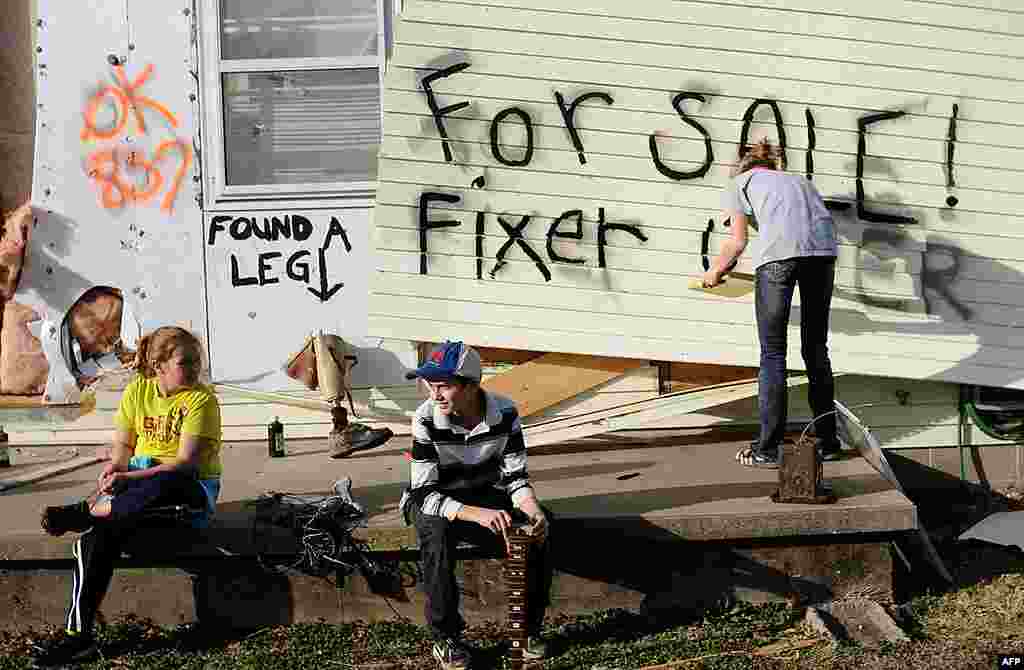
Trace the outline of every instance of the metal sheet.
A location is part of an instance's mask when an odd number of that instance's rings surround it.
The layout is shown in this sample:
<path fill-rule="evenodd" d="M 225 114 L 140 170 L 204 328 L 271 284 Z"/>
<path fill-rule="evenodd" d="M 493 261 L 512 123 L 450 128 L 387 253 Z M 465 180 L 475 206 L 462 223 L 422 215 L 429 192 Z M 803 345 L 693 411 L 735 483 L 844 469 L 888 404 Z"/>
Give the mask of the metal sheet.
<path fill-rule="evenodd" d="M 958 540 L 978 540 L 1006 546 L 1013 546 L 1024 551 L 1024 510 L 1014 512 L 1003 512 L 991 514 L 962 533 L 958 536 Z"/>
<path fill-rule="evenodd" d="M 835 403 L 837 419 L 836 425 L 839 439 L 849 447 L 856 448 L 862 457 L 866 460 L 888 481 L 906 496 L 906 491 L 899 481 L 885 456 L 880 444 L 868 426 L 863 423 L 852 411 L 837 400 Z"/>
<path fill-rule="evenodd" d="M 866 425 L 848 408 L 837 400 L 834 402 L 836 409 L 838 439 L 848 446 L 853 447 L 890 483 L 906 496 L 906 490 L 896 476 L 879 442 Z M 925 528 L 919 526 L 918 531 L 927 559 L 944 579 L 950 583 L 954 581 L 943 561 L 935 549 Z"/>

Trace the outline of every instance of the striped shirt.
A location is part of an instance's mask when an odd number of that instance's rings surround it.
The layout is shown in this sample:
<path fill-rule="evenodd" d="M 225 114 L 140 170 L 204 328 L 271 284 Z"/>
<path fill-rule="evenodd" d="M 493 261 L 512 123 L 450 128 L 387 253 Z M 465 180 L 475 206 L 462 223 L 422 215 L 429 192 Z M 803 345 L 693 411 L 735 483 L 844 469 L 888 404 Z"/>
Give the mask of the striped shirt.
<path fill-rule="evenodd" d="M 526 450 L 517 408 L 510 399 L 483 391 L 486 407 L 482 422 L 470 431 L 460 424 L 458 415 L 451 417 L 440 412 L 432 399 L 425 400 L 417 410 L 412 422 L 413 442 L 409 496 L 413 504 L 419 505 L 424 514 L 453 518 L 464 505 L 456 499 L 459 491 L 493 487 L 508 494 L 515 505 L 532 492 L 527 472 Z"/>

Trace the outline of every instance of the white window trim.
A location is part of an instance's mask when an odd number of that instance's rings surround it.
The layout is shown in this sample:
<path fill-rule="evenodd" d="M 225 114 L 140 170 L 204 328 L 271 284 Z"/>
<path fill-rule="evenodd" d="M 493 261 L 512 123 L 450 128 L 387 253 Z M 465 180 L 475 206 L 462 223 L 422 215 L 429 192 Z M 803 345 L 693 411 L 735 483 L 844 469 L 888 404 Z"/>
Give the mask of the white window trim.
<path fill-rule="evenodd" d="M 386 65 L 388 38 L 385 33 L 384 0 L 377 0 L 378 56 L 357 58 L 310 58 L 221 60 L 220 0 L 197 0 L 199 39 L 200 98 L 202 119 L 202 164 L 204 208 L 211 211 L 238 209 L 250 202 L 276 200 L 291 200 L 311 204 L 341 198 L 374 202 L 377 181 L 351 182 L 326 182 L 309 184 L 253 185 L 227 185 L 226 175 L 222 73 L 233 73 L 339 69 L 364 69 L 376 67 L 383 101 L 383 77 Z M 383 103 L 380 107 L 381 125 L 383 129 Z"/>
<path fill-rule="evenodd" d="M 301 58 L 279 59 L 240 59 L 232 61 L 225 61 L 220 64 L 220 73 L 239 73 L 262 72 L 330 70 L 347 69 L 368 69 L 380 66 L 380 60 L 378 56 L 339 59 L 335 58 Z"/>

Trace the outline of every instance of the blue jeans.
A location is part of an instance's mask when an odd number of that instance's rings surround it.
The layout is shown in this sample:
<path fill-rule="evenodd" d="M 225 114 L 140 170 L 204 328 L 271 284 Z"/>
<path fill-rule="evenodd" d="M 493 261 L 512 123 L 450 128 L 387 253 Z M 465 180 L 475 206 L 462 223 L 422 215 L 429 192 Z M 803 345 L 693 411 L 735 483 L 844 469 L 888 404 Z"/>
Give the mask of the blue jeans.
<path fill-rule="evenodd" d="M 799 286 L 801 302 L 801 351 L 809 377 L 808 400 L 813 417 L 819 417 L 814 423 L 814 430 L 819 442 L 828 450 L 837 445 L 834 405 L 834 380 L 827 348 L 828 322 L 835 275 L 835 257 L 800 257 L 762 264 L 756 271 L 755 306 L 760 346 L 759 395 L 760 435 L 758 450 L 770 456 L 775 456 L 783 439 L 787 420 L 788 388 L 786 382 L 787 333 L 794 288 Z"/>
<path fill-rule="evenodd" d="M 132 516 L 142 512 L 147 507 L 165 504 L 184 503 L 196 509 L 203 509 L 204 512 L 192 518 L 191 525 L 198 529 L 206 528 L 214 513 L 221 486 L 220 478 L 196 479 L 200 487 L 195 487 L 191 482 L 189 477 L 183 477 L 177 474 L 164 473 L 164 475 L 136 482 L 121 492 L 118 496 L 102 495 L 97 497 L 96 503 L 103 501 L 111 503 L 113 519 Z M 133 456 L 128 463 L 128 470 L 142 470 L 159 464 L 156 459 L 146 456 Z"/>

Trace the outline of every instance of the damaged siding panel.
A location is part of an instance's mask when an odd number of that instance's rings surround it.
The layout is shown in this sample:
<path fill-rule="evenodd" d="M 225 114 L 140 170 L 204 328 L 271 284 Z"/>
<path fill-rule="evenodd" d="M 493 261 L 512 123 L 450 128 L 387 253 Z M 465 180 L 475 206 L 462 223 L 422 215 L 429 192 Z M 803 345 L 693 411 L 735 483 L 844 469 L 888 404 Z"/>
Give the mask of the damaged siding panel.
<path fill-rule="evenodd" d="M 197 91 L 190 60 L 191 19 L 177 6 L 142 12 L 142 4 L 122 2 L 74 3 L 38 2 L 36 77 L 37 99 L 32 201 L 35 223 L 16 301 L 31 307 L 39 317 L 57 324 L 88 288 L 99 286 L 121 289 L 126 316 L 129 306 L 143 331 L 169 323 L 186 324 L 205 337 L 206 326 L 199 217 L 194 178 L 198 173 L 193 106 Z M 66 361 L 49 359 L 51 378 Z M 135 325 L 124 315 L 122 333 Z"/>
<path fill-rule="evenodd" d="M 856 205 L 836 215 L 840 246 L 832 341 L 834 367 L 869 373 L 1024 386 L 1019 285 L 1024 282 L 1024 227 L 1014 226 L 1024 201 L 1020 177 L 1024 148 L 1014 128 L 1024 121 L 1024 78 L 1017 74 L 1024 47 L 1021 13 L 916 1 L 846 3 L 823 10 L 807 3 L 665 1 L 568 3 L 553 8 L 536 0 L 420 1 L 406 3 L 386 84 L 380 187 L 376 214 L 378 263 L 370 331 L 414 337 L 433 313 L 439 319 L 431 339 L 453 330 L 482 344 L 538 349 L 537 334 L 549 329 L 554 350 L 642 357 L 753 365 L 757 360 L 751 298 L 720 299 L 684 289 L 701 271 L 701 252 L 715 253 L 728 232 L 720 224 L 719 198 L 749 114 L 749 137 L 779 136 L 768 104 L 751 110 L 756 98 L 778 101 L 792 172 L 810 172 L 824 196 L 853 205 L 860 187 L 868 211 L 914 218 L 902 226 L 857 216 Z M 469 66 L 432 82 L 437 107 L 470 103 L 442 114 L 452 155 L 448 161 L 421 82 L 426 75 L 457 63 Z M 576 110 L 574 121 L 582 146 L 574 146 L 555 92 L 569 103 L 585 93 L 604 92 L 613 102 L 591 98 Z M 714 154 L 705 175 L 673 180 L 658 170 L 648 145 L 654 132 L 660 159 L 671 171 L 694 171 L 705 165 L 707 145 Z M 857 122 L 879 110 L 899 110 L 906 115 L 866 125 L 862 151 Z M 705 96 L 673 109 L 672 96 L 687 91 Z M 601 215 L 605 222 L 634 228 L 609 230 L 598 242 Z M 444 194 L 450 202 L 420 200 L 424 193 Z M 458 225 L 421 230 L 436 221 Z"/>

